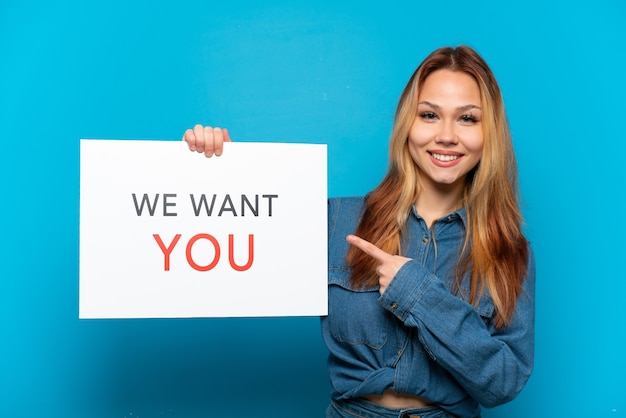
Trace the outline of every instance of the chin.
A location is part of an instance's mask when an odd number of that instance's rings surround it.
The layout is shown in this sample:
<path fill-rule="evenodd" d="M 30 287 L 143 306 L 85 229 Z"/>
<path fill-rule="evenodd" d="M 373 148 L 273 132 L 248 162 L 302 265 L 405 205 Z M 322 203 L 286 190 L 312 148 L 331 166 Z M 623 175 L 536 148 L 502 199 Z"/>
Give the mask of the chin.
<path fill-rule="evenodd" d="M 459 180 L 455 178 L 456 179 L 440 179 L 436 181 L 438 183 L 436 184 L 446 185 L 450 185 L 454 184 Z"/>
<path fill-rule="evenodd" d="M 436 179 L 435 182 L 439 187 L 444 188 L 453 188 L 460 183 L 464 179 L 456 177 L 454 178 L 444 178 Z"/>

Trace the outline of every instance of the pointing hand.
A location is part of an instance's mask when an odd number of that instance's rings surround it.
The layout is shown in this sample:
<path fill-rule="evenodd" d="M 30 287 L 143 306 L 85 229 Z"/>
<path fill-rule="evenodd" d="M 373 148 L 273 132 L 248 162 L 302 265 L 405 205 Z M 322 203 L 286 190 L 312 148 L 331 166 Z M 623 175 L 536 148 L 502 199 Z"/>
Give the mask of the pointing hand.
<path fill-rule="evenodd" d="M 378 261 L 378 266 L 376 269 L 376 273 L 379 277 L 380 293 L 382 295 L 393 278 L 398 271 L 406 262 L 412 260 L 409 258 L 397 255 L 392 255 L 382 250 L 373 244 L 355 235 L 349 235 L 345 238 L 350 244 L 358 248 Z"/>

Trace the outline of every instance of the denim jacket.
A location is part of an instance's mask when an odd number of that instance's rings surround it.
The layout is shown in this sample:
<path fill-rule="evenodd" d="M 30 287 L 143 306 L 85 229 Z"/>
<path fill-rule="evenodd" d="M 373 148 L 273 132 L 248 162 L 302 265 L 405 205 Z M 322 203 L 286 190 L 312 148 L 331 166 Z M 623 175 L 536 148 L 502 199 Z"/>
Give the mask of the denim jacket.
<path fill-rule="evenodd" d="M 330 354 L 328 359 L 333 399 L 344 399 L 380 393 L 387 390 L 418 395 L 433 402 L 446 411 L 460 417 L 475 417 L 480 415 L 480 405 L 491 407 L 510 401 L 521 391 L 532 371 L 534 347 L 534 292 L 535 272 L 534 259 L 531 251 L 523 291 L 518 298 L 514 317 L 506 328 L 494 327 L 494 305 L 487 292 L 475 307 L 466 302 L 469 287 L 468 278 L 464 278 L 461 292 L 452 292 L 454 273 L 460 250 L 464 242 L 466 217 L 464 208 L 436 221 L 430 229 L 414 209 L 409 217 L 401 246 L 403 256 L 411 258 L 397 273 L 381 296 L 378 288 L 353 289 L 349 280 L 350 270 L 344 261 L 349 247 L 344 237 L 356 230 L 363 210 L 363 198 L 342 198 L 329 200 L 329 314 L 321 319 L 323 337 Z"/>

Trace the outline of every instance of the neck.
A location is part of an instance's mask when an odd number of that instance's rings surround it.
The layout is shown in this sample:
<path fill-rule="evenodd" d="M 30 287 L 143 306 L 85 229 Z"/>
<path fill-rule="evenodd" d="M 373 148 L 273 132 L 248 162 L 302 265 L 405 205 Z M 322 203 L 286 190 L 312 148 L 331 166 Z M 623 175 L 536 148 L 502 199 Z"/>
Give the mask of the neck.
<path fill-rule="evenodd" d="M 430 227 L 438 219 L 452 212 L 461 206 L 462 190 L 457 187 L 452 186 L 448 188 L 446 187 L 431 188 L 425 187 L 422 188 L 415 204 L 417 212 L 427 223 Z"/>

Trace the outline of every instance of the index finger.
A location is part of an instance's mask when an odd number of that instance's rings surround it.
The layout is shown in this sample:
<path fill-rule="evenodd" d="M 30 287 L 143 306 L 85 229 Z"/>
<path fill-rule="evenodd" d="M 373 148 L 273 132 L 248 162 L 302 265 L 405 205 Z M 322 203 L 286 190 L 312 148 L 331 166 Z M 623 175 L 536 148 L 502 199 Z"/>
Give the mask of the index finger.
<path fill-rule="evenodd" d="M 345 238 L 350 244 L 355 246 L 364 252 L 377 260 L 381 262 L 385 261 L 390 255 L 373 244 L 355 235 L 350 234 Z"/>
<path fill-rule="evenodd" d="M 224 142 L 232 142 L 227 128 L 223 128 L 222 130 L 223 134 Z"/>

